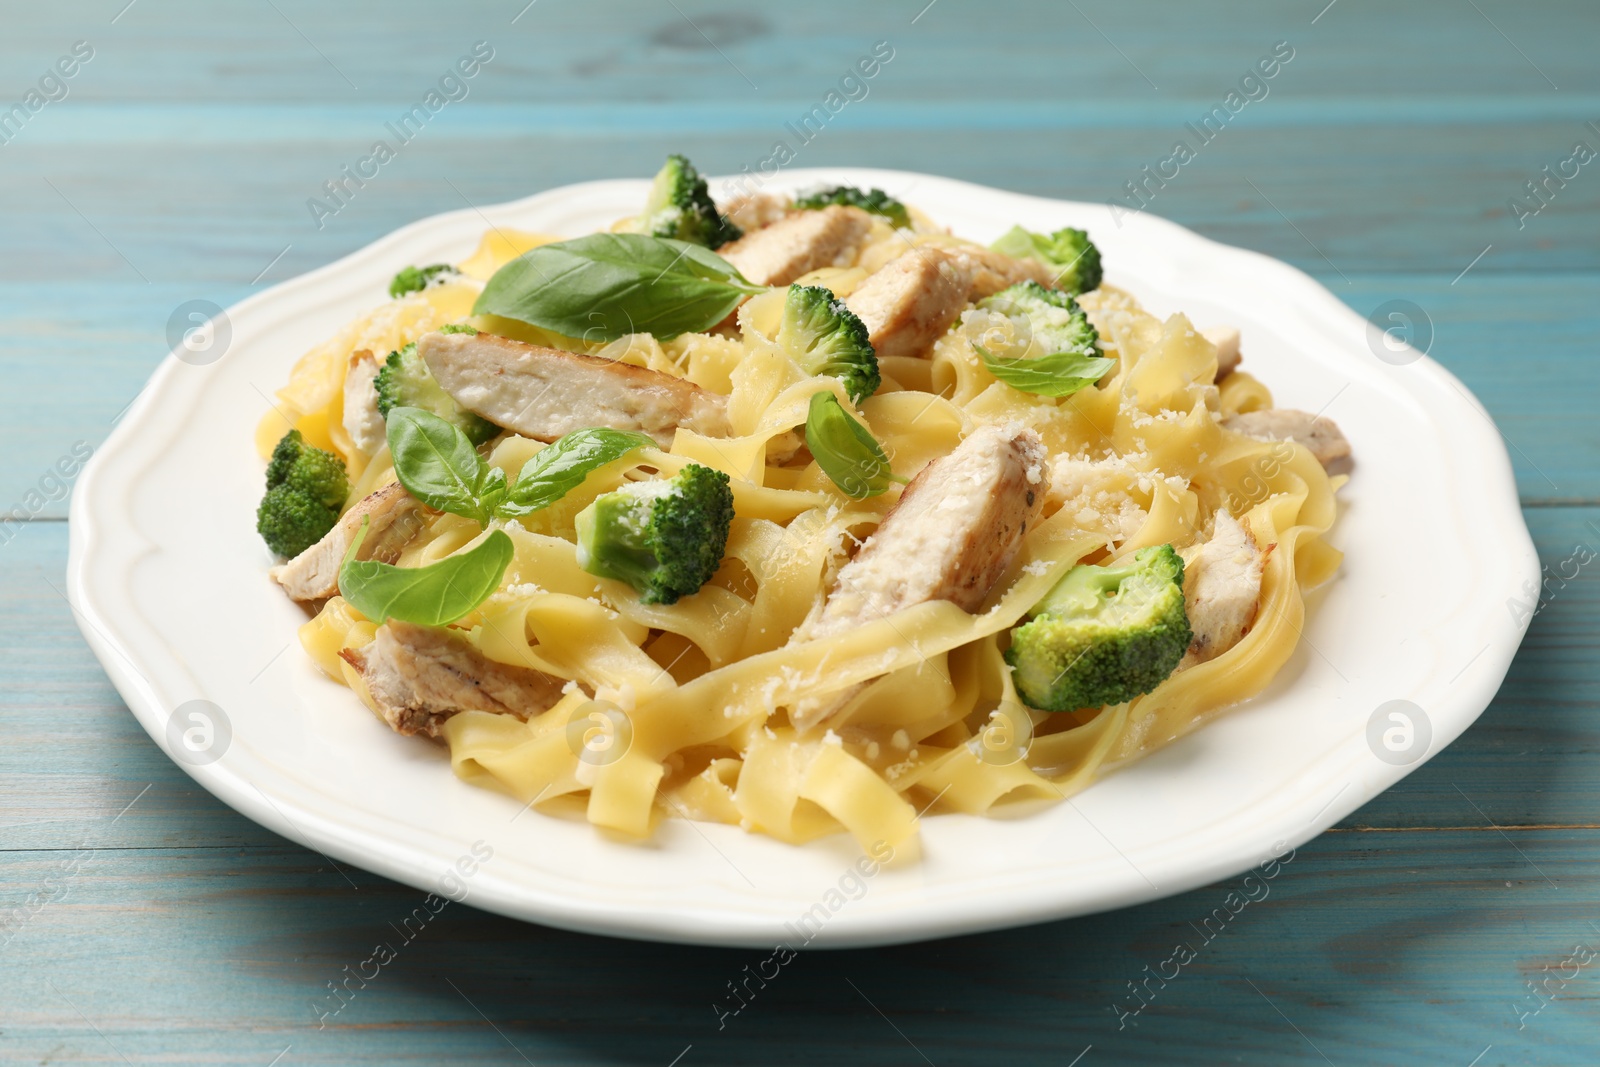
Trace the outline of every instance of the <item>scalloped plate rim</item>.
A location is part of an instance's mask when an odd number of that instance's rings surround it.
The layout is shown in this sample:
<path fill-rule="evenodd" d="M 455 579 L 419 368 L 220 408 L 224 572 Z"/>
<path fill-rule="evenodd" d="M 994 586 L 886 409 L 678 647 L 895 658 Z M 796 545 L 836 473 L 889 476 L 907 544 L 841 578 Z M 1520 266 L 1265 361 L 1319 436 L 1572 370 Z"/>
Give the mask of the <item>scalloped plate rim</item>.
<path fill-rule="evenodd" d="M 1183 891 L 1244 870 L 1264 857 L 1266 843 L 1298 846 L 1418 767 L 1474 721 L 1493 696 L 1521 640 L 1523 628 L 1501 626 L 1480 657 L 1477 680 L 1431 708 L 1440 728 L 1427 756 L 1408 766 L 1369 765 L 1349 742 L 1334 746 L 1317 765 L 1328 774 L 1295 790 L 1247 841 L 1236 832 L 1227 843 L 1188 839 L 1162 857 L 1139 856 L 1138 878 L 1114 869 L 1105 856 L 1068 873 L 1095 875 L 1099 888 L 1046 884 L 1053 869 L 1019 865 L 1011 874 L 1016 895 L 1004 911 L 975 908 L 977 889 L 956 879 L 925 888 L 924 898 L 904 902 L 905 890 L 885 890 L 868 905 L 835 913 L 814 944 L 831 948 L 893 943 L 997 929 L 1126 906 Z M 159 552 L 159 545 L 140 541 L 128 504 L 132 484 L 101 486 L 115 459 L 162 430 L 151 422 L 184 388 L 185 365 L 170 355 L 80 476 L 71 507 L 68 595 L 86 639 L 148 734 L 166 751 L 161 693 L 188 672 L 180 663 L 155 666 L 125 631 L 141 620 L 90 579 L 91 568 L 120 546 L 124 556 Z M 778 917 L 803 911 L 815 898 L 764 894 L 761 907 L 727 892 L 696 900 L 588 900 L 530 886 L 486 863 L 472 883 L 472 903 L 503 914 L 585 932 L 700 944 L 769 946 L 782 937 Z M 334 817 L 314 803 L 320 792 L 283 774 L 226 757 L 209 766 L 178 765 L 226 804 L 291 840 L 412 885 L 434 887 L 430 875 L 462 850 L 401 840 L 382 827 Z M 1464 450 L 1455 474 L 1471 473 L 1471 490 L 1499 525 L 1492 533 L 1506 551 L 1496 585 L 1515 595 L 1539 567 L 1519 506 L 1509 459 L 1498 435 L 1453 416 L 1470 409 L 1487 422 L 1482 405 L 1442 366 L 1424 356 L 1412 365 L 1411 398 L 1429 413 L 1432 430 Z M 339 260 L 258 293 L 227 310 L 234 323 L 311 292 L 325 279 L 393 271 L 390 251 L 423 236 L 482 233 L 484 218 L 507 219 L 563 203 L 643 191 L 645 181 L 615 179 L 563 187 L 504 204 L 449 212 L 413 222 Z M 1185 256 L 1247 267 L 1294 294 L 1292 309 L 1329 328 L 1365 329 L 1365 322 L 1307 274 L 1265 255 L 1219 244 L 1165 219 L 1143 214 L 1127 223 L 1134 232 Z M 786 172 L 772 187 L 790 189 L 828 181 L 926 188 L 950 203 L 1029 206 L 1087 216 L 1105 206 L 1014 193 L 927 175 L 855 167 Z M 980 820 L 1001 836 L 1032 817 L 1017 820 Z M 925 824 L 924 835 L 937 838 L 941 821 L 970 818 L 940 814 Z M 1114 773 L 1073 799 L 1090 799 L 1119 777 Z M 889 885 L 917 878 L 915 868 L 888 874 Z M 1215 823 L 1213 836 L 1227 836 L 1235 811 Z M 445 774 L 441 789 L 471 789 Z M 728 827 L 705 826 L 728 845 Z M 747 852 L 774 854 L 769 842 L 759 842 Z M 838 853 L 837 839 L 814 848 Z M 164 685 L 153 685 L 144 674 L 160 673 Z M 1320 798 L 1321 809 L 1297 824 Z M 685 862 L 705 862 L 702 849 Z M 1324 797 L 1340 777 L 1346 785 Z"/>

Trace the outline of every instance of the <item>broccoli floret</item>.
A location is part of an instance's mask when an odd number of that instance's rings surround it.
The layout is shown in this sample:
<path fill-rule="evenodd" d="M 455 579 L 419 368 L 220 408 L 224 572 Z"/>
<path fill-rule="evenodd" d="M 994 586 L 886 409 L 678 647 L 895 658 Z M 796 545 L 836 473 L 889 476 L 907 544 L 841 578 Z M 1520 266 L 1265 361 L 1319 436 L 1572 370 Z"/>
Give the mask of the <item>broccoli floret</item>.
<path fill-rule="evenodd" d="M 728 475 L 700 465 L 689 464 L 673 478 L 633 482 L 616 491 L 599 497 L 576 517 L 578 562 L 589 573 L 630 583 L 646 604 L 670 604 L 701 589 L 721 564 L 733 515 L 733 498 Z"/>
<path fill-rule="evenodd" d="M 841 380 L 851 401 L 858 403 L 875 392 L 881 381 L 877 360 L 867 329 L 861 320 L 826 287 L 791 285 L 776 340 L 781 349 L 808 374 L 836 377 Z"/>
<path fill-rule="evenodd" d="M 1033 258 L 1044 262 L 1056 274 L 1056 286 L 1073 294 L 1085 292 L 1098 288 L 1102 279 L 1101 254 L 1084 230 L 1064 228 L 1047 236 L 1030 232 L 1018 225 L 989 246 L 992 250 L 1017 258 Z"/>
<path fill-rule="evenodd" d="M 434 414 L 461 429 L 475 446 L 483 444 L 500 431 L 496 425 L 461 407 L 437 382 L 413 343 L 390 354 L 374 380 L 379 413 L 386 418 L 391 410 L 397 407 L 417 407 Z M 446 326 L 440 332 L 461 332 L 472 328 Z"/>
<path fill-rule="evenodd" d="M 819 209 L 832 205 L 856 207 L 884 218 L 897 228 L 909 228 L 911 223 L 906 206 L 901 202 L 888 196 L 882 189 L 874 188 L 869 191 L 850 186 L 837 186 L 800 197 L 795 202 L 795 207 L 802 209 Z"/>
<path fill-rule="evenodd" d="M 981 301 L 978 306 L 1010 315 L 1026 317 L 1032 338 L 1042 355 L 1070 352 L 1097 357 L 1101 355 L 1098 332 L 1072 296 L 1061 290 L 1047 289 L 1036 282 L 1029 280 L 1008 287 Z"/>
<path fill-rule="evenodd" d="M 388 291 L 391 298 L 399 298 L 409 293 L 425 290 L 439 275 L 454 275 L 458 272 L 450 264 L 434 264 L 424 267 L 408 266 L 397 273 L 391 282 Z"/>
<path fill-rule="evenodd" d="M 300 430 L 291 429 L 276 445 L 268 464 L 266 476 L 268 489 L 285 486 L 317 501 L 326 507 L 339 508 L 350 490 L 343 461 L 333 453 L 307 445 Z"/>
<path fill-rule="evenodd" d="M 343 460 L 332 453 L 319 449 L 306 447 L 291 468 L 282 485 L 289 490 L 298 492 L 323 506 L 337 511 L 342 505 L 350 489 Z"/>
<path fill-rule="evenodd" d="M 1028 705 L 1052 712 L 1117 705 L 1154 689 L 1175 670 L 1191 640 L 1182 587 L 1184 563 L 1169 544 L 1138 550 L 1128 564 L 1117 567 L 1081 565 L 1070 570 L 1032 611 L 1030 620 L 1013 629 L 1005 660 L 1013 666 L 1016 690 Z"/>
<path fill-rule="evenodd" d="M 269 489 L 277 487 L 285 482 L 305 449 L 303 437 L 299 430 L 291 429 L 280 440 L 271 454 L 266 471 L 266 482 Z"/>
<path fill-rule="evenodd" d="M 286 485 L 267 490 L 258 508 L 257 529 L 270 549 L 279 556 L 293 558 L 315 544 L 333 528 L 338 518 L 337 510 L 324 507 L 320 502 Z"/>
<path fill-rule="evenodd" d="M 273 552 L 286 557 L 294 557 L 321 539 L 336 523 L 349 486 L 343 461 L 332 453 L 306 445 L 299 430 L 289 430 L 275 448 L 266 470 L 267 491 L 258 509 L 257 529 Z"/>
<path fill-rule="evenodd" d="M 727 218 L 719 213 L 709 193 L 707 183 L 684 155 L 669 155 L 666 163 L 655 177 L 642 214 L 633 225 L 635 230 L 655 237 L 677 239 L 715 249 L 742 236 L 742 231 Z"/>

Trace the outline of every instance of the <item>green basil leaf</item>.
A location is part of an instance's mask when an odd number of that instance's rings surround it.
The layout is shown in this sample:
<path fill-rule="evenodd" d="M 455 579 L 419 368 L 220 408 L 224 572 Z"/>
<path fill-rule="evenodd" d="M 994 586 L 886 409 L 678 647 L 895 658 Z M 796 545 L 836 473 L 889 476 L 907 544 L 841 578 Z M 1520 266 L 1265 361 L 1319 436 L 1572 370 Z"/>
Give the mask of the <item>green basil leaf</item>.
<path fill-rule="evenodd" d="M 805 426 L 806 444 L 821 469 L 842 492 L 856 500 L 884 493 L 892 482 L 905 480 L 893 475 L 886 455 L 868 429 L 849 415 L 832 392 L 824 391 L 812 395 Z"/>
<path fill-rule="evenodd" d="M 386 434 L 397 478 L 410 494 L 430 507 L 487 523 L 491 512 L 482 499 L 491 467 L 481 458 L 464 433 L 449 422 L 425 410 L 411 407 L 392 408 L 386 419 Z"/>
<path fill-rule="evenodd" d="M 359 561 L 354 558 L 367 531 L 367 519 L 363 519 L 362 527 L 343 560 L 339 575 L 339 592 L 354 608 L 379 625 L 391 618 L 426 626 L 441 626 L 456 621 L 480 605 L 498 587 L 514 555 L 514 544 L 503 530 L 492 531 L 485 540 L 473 548 L 422 567 L 403 568 L 373 560 Z"/>
<path fill-rule="evenodd" d="M 1021 391 L 1056 398 L 1067 397 L 1099 381 L 1116 364 L 1114 359 L 1084 355 L 1078 352 L 1059 352 L 1035 358 L 998 358 L 981 346 L 974 344 L 986 367 L 995 378 Z"/>
<path fill-rule="evenodd" d="M 704 247 L 682 241 L 625 233 L 602 233 L 540 246 L 507 263 L 492 276 L 474 305 L 474 313 L 498 315 L 586 341 L 610 341 L 631 333 L 649 333 L 662 340 L 711 328 L 728 316 L 745 298 L 766 289 L 746 281 L 731 264 Z"/>
<path fill-rule="evenodd" d="M 497 467 L 489 466 L 480 488 L 479 501 L 485 511 L 491 515 L 496 514 L 509 492 L 509 488 L 505 472 Z"/>
<path fill-rule="evenodd" d="M 498 506 L 496 514 L 506 517 L 524 516 L 550 506 L 582 483 L 588 474 L 640 448 L 654 447 L 656 441 L 644 434 L 604 428 L 589 428 L 571 432 L 540 451 L 525 464 L 503 503 Z"/>

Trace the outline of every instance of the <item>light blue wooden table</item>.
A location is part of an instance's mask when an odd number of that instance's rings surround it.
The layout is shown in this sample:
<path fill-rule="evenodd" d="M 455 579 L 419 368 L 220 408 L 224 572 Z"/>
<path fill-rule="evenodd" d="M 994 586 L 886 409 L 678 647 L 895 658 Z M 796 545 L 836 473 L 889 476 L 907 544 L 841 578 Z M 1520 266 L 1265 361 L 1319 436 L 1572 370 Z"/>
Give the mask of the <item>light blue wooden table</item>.
<path fill-rule="evenodd" d="M 1212 237 L 1281 257 L 1314 274 L 1362 315 L 1398 298 L 1424 309 L 1435 355 L 1481 396 L 1506 438 L 1539 554 L 1555 573 L 1577 548 L 1600 549 L 1600 163 L 1567 164 L 1577 140 L 1600 150 L 1600 10 L 1590 3 L 1489 0 L 1009 4 L 963 0 L 737 5 L 726 0 L 313 3 L 302 0 L 100 0 L 8 6 L 0 20 L 0 106 L 25 105 L 0 131 L 0 502 L 27 521 L 0 526 L 0 907 L 20 909 L 0 941 L 0 1062 L 316 1064 L 890 1063 L 1566 1065 L 1599 1063 L 1600 939 L 1600 589 L 1594 565 L 1549 592 L 1497 701 L 1455 746 L 1297 854 L 1270 887 L 1124 1027 L 1114 1008 L 1233 888 L 1228 883 L 1091 919 L 901 948 L 804 956 L 721 1030 L 712 1005 L 755 954 L 641 944 L 561 933 L 452 905 L 337 1017 L 319 1029 L 312 1003 L 419 901 L 417 892 L 327 861 L 244 820 L 200 790 L 150 743 L 104 679 L 62 597 L 67 505 L 50 469 L 80 442 L 96 446 L 165 352 L 168 314 L 190 298 L 225 304 L 356 249 L 413 218 L 592 178 L 649 174 L 673 150 L 718 173 L 755 163 L 876 41 L 890 41 L 895 57 L 795 160 L 925 170 L 1045 195 L 1103 202 L 1157 161 L 1280 40 L 1295 56 L 1149 207 Z M 480 39 L 494 55 L 467 90 L 319 227 L 306 204 Z"/>

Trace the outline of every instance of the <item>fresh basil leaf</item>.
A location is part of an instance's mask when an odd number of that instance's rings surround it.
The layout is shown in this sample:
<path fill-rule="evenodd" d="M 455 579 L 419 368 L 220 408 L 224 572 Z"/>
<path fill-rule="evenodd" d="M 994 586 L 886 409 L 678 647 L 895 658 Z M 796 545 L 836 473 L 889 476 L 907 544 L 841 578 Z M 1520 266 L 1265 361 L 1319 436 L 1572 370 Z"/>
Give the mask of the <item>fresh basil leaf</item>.
<path fill-rule="evenodd" d="M 492 486 L 490 471 L 500 474 L 499 486 L 504 489 L 504 475 L 483 460 L 464 433 L 451 423 L 425 410 L 412 407 L 392 408 L 386 419 L 386 434 L 397 478 L 409 493 L 430 507 L 487 523 L 492 509 L 484 502 L 485 490 Z"/>
<path fill-rule="evenodd" d="M 892 482 L 905 480 L 893 475 L 888 459 L 871 432 L 847 413 L 832 392 L 823 391 L 812 395 L 805 426 L 805 443 L 821 469 L 840 490 L 852 498 L 861 499 L 882 494 Z"/>
<path fill-rule="evenodd" d="M 653 447 L 656 441 L 644 434 L 604 428 L 589 428 L 571 432 L 540 451 L 525 464 L 503 503 L 498 506 L 496 514 L 506 517 L 524 516 L 550 506 L 582 483 L 588 474 L 640 448 Z"/>
<path fill-rule="evenodd" d="M 681 241 L 626 233 L 601 233 L 537 247 L 501 267 L 486 284 L 474 307 L 474 313 L 498 315 L 586 341 L 610 341 L 632 333 L 649 333 L 663 341 L 684 333 L 708 330 L 728 316 L 746 297 L 765 290 L 745 280 L 732 265 L 705 247 Z"/>
<path fill-rule="evenodd" d="M 489 466 L 480 487 L 479 501 L 484 510 L 491 515 L 494 515 L 506 499 L 509 489 L 504 471 L 497 467 Z"/>
<path fill-rule="evenodd" d="M 354 559 L 367 531 L 368 520 L 363 519 L 361 529 L 345 556 L 339 572 L 339 590 L 344 599 L 373 622 L 381 624 L 391 618 L 426 626 L 441 626 L 456 621 L 480 605 L 498 587 L 514 555 L 514 544 L 503 530 L 492 531 L 485 540 L 473 548 L 422 567 L 402 568 L 374 560 L 360 561 Z"/>
<path fill-rule="evenodd" d="M 1099 381 L 1116 364 L 1114 359 L 1084 355 L 1078 352 L 1059 352 L 1035 358 L 1003 358 L 995 356 L 982 346 L 974 344 L 986 367 L 995 378 L 1021 391 L 1056 398 L 1067 397 Z"/>

